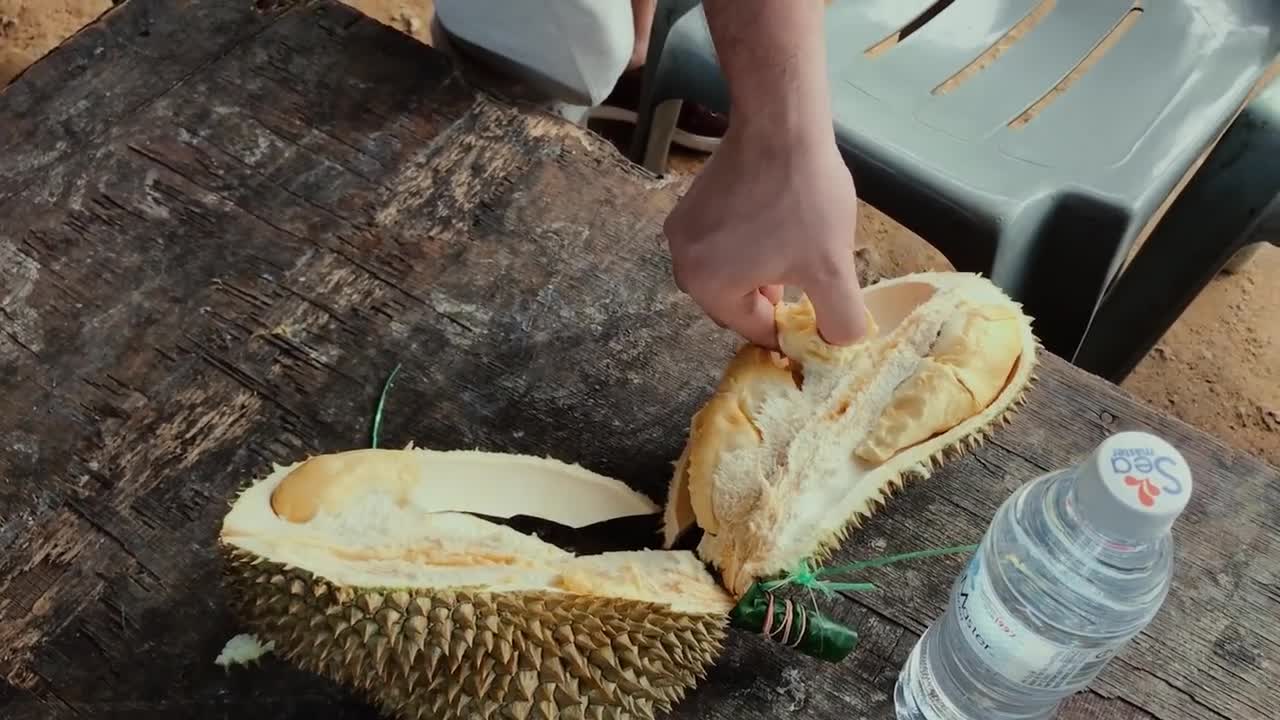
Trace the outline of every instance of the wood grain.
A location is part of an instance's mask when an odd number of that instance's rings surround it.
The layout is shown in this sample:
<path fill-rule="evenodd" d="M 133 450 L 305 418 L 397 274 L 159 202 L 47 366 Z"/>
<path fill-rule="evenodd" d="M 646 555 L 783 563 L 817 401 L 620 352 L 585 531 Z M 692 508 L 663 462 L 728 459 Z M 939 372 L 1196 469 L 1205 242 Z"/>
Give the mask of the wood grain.
<path fill-rule="evenodd" d="M 660 500 L 690 416 L 706 397 L 736 342 L 675 289 L 658 232 L 684 185 L 656 181 L 593 135 L 469 86 L 438 53 L 335 2 L 278 3 L 265 10 L 240 0 L 129 0 L 0 93 L 0 123 L 21 130 L 0 140 L 0 474 L 0 714 L 7 718 L 374 718 L 341 689 L 268 658 L 256 669 L 224 673 L 212 660 L 236 628 L 226 611 L 212 545 L 232 491 L 276 462 L 365 445 L 375 394 L 390 367 L 404 363 L 386 414 L 383 443 L 547 454 L 621 478 Z M 1002 498 L 1021 480 L 1075 459 L 1111 430 L 1152 427 L 1182 448 L 1197 469 L 1198 492 L 1178 531 L 1180 554 L 1175 592 L 1151 630 L 1065 711 L 1063 718 L 1263 718 L 1280 702 L 1273 677 L 1280 646 L 1273 619 L 1280 606 L 1280 488 L 1276 471 L 1152 410 L 1052 357 L 1024 412 L 985 447 L 908 489 L 845 546 L 845 557 L 976 539 Z M 951 557 L 879 574 L 887 590 L 833 606 L 831 612 L 860 628 L 863 643 L 844 664 L 829 666 L 739 634 L 678 717 L 766 719 L 793 712 L 819 718 L 890 718 L 893 678 L 919 632 L 940 607 L 959 560 Z M 154 70 L 162 57 L 186 69 Z"/>

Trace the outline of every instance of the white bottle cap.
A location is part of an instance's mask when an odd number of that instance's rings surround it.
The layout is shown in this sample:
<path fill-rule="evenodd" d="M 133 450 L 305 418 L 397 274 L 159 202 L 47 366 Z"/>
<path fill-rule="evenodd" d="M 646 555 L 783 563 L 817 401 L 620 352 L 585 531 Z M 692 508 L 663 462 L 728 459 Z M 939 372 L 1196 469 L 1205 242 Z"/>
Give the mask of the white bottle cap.
<path fill-rule="evenodd" d="M 1119 539 L 1154 539 L 1167 532 L 1187 505 L 1192 491 L 1192 478 L 1189 465 L 1180 453 L 1164 440 L 1145 432 L 1131 431 L 1116 434 L 1104 440 L 1080 466 L 1077 481 L 1077 494 L 1080 514 L 1106 535 Z"/>

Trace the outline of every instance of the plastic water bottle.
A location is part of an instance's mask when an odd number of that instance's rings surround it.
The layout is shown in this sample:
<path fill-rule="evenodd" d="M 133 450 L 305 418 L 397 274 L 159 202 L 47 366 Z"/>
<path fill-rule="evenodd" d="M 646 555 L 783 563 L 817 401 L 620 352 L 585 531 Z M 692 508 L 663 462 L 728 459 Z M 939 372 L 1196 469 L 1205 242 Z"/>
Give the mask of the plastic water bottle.
<path fill-rule="evenodd" d="M 919 640 L 900 673 L 894 695 L 898 720 L 1044 720 L 1055 716 L 1062 701 L 1088 686 L 1108 662 L 1153 619 L 1166 598 L 1172 578 L 1172 525 L 1186 506 L 1192 489 L 1191 473 L 1182 455 L 1165 441 L 1143 432 L 1124 432 L 1108 438 L 1078 465 L 1043 475 L 1021 486 L 998 510 L 979 547 L 952 587 L 949 606 Z"/>

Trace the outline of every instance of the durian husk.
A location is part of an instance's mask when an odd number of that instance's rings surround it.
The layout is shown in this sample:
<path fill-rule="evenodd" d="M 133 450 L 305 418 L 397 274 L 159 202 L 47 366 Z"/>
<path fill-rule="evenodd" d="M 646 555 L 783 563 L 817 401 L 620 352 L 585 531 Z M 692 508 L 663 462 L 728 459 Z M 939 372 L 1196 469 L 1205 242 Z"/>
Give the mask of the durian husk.
<path fill-rule="evenodd" d="M 467 513 L 499 517 L 533 514 L 574 528 L 617 517 L 661 512 L 653 502 L 618 481 L 551 459 L 512 454 L 460 451 L 361 450 L 318 456 L 276 469 L 241 492 L 225 518 L 220 536 L 232 610 L 289 662 L 363 693 L 390 717 L 407 718 L 650 718 L 672 708 L 703 676 L 722 648 L 732 600 L 692 552 L 645 550 L 577 556 L 534 537 Z"/>
<path fill-rule="evenodd" d="M 781 353 L 747 344 L 730 361 L 714 394 L 693 418 L 687 443 L 677 462 L 664 513 L 664 542 L 669 548 L 695 524 L 704 531 L 696 553 L 721 572 L 723 585 L 738 598 L 757 580 L 785 574 L 809 560 L 822 561 L 911 478 L 927 478 L 940 463 L 982 443 L 997 425 L 1008 421 L 1032 382 L 1039 344 L 1023 309 L 986 278 L 968 272 L 911 273 L 864 288 L 870 329 L 852 346 L 830 346 L 818 334 L 814 310 L 807 298 L 778 304 L 775 313 Z"/>

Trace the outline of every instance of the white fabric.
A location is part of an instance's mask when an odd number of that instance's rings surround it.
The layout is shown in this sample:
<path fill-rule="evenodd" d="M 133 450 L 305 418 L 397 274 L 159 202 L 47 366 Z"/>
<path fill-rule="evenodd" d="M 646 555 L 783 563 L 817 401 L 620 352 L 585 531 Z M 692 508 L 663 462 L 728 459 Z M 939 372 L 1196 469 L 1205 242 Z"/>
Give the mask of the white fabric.
<path fill-rule="evenodd" d="M 441 25 L 451 35 L 503 58 L 519 68 L 554 84 L 556 95 L 568 102 L 591 106 L 598 105 L 612 90 L 633 54 L 634 26 L 630 0 L 435 0 L 435 13 Z"/>

